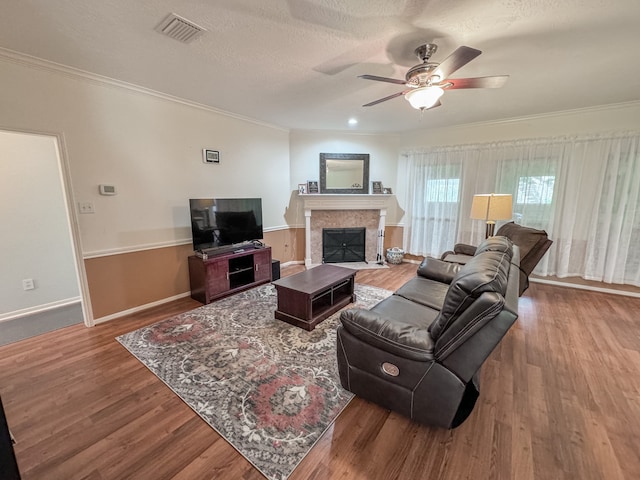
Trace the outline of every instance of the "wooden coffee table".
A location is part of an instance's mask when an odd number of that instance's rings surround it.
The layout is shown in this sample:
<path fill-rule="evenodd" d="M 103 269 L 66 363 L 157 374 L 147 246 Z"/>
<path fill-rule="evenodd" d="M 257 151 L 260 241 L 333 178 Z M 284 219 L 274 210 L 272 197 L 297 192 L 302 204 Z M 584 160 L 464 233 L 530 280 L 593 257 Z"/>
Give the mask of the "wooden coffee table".
<path fill-rule="evenodd" d="M 337 311 L 355 300 L 354 289 L 356 270 L 328 264 L 323 264 L 297 274 L 280 279 L 273 282 L 277 292 L 277 309 L 274 314 L 276 318 L 310 331 L 314 329 L 316 325 Z"/>

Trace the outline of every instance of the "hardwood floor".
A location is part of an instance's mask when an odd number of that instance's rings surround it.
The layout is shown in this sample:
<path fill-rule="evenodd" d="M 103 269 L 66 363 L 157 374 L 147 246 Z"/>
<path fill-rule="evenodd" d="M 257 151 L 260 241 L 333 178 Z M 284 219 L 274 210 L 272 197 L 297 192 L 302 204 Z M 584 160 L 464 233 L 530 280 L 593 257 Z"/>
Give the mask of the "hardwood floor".
<path fill-rule="evenodd" d="M 424 427 L 361 399 L 354 399 L 291 476 L 290 480 L 367 479 L 518 479 L 640 479 L 640 299 L 533 284 L 519 302 L 520 317 L 483 367 L 481 395 L 473 413 L 462 426 L 452 431 Z M 73 326 L 0 348 L 0 391 L 11 430 L 17 439 L 16 455 L 24 479 L 69 480 L 146 479 L 263 479 L 261 474 L 116 341 L 113 337 L 201 305 L 189 298 L 90 328 Z M 415 274 L 416 265 L 404 264 L 385 269 L 359 271 L 356 281 L 394 290 Z M 298 272 L 302 267 L 288 267 L 282 274 Z"/>

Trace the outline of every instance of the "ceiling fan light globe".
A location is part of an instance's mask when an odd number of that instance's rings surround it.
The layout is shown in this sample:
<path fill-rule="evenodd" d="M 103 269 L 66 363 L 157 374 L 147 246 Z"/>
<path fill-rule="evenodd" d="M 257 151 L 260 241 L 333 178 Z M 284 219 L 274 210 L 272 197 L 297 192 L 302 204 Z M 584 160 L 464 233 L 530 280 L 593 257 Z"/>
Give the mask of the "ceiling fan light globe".
<path fill-rule="evenodd" d="M 427 86 L 423 87 L 417 88 L 405 94 L 405 98 L 411 105 L 414 109 L 424 109 L 432 107 L 440 98 L 444 92 L 442 88 L 435 86 Z"/>

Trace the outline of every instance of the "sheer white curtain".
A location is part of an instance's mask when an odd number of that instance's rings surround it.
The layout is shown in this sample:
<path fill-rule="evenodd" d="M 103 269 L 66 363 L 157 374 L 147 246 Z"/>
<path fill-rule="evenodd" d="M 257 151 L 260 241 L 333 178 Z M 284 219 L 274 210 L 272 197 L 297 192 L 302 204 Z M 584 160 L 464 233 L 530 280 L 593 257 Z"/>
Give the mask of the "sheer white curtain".
<path fill-rule="evenodd" d="M 640 285 L 640 147 L 640 133 L 622 133 L 618 134 L 513 141 L 439 148 L 407 152 L 409 182 L 405 228 L 405 250 L 416 255 L 438 255 L 458 242 L 476 244 L 483 239 L 484 224 L 468 219 L 472 197 L 476 193 L 512 193 L 514 203 L 514 221 L 523 225 L 546 230 L 554 244 L 534 272 L 540 275 L 575 276 L 607 282 Z M 449 202 L 433 202 L 428 189 L 442 184 L 442 178 L 459 178 L 457 204 Z"/>
<path fill-rule="evenodd" d="M 428 152 L 412 152 L 408 157 L 407 173 L 409 180 L 406 200 L 407 204 L 404 237 L 404 249 L 413 255 L 435 256 L 452 247 L 456 240 L 460 213 L 460 206 L 463 202 L 463 163 L 464 153 L 456 150 L 455 156 L 450 153 L 454 149 Z"/>
<path fill-rule="evenodd" d="M 584 276 L 588 279 L 604 281 L 610 283 L 623 283 L 640 286 L 640 136 L 611 139 L 603 139 L 599 145 L 604 154 L 604 170 L 595 194 L 597 198 L 597 208 L 593 213 L 593 219 L 588 237 Z"/>

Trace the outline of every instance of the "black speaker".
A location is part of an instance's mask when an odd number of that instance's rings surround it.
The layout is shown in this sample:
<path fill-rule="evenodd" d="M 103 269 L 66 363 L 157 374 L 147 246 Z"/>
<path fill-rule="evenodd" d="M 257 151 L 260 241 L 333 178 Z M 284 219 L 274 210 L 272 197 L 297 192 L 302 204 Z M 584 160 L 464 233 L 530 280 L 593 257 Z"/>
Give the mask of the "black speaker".
<path fill-rule="evenodd" d="M 272 259 L 272 277 L 271 279 L 272 281 L 280 279 L 280 261 L 278 260 Z"/>

